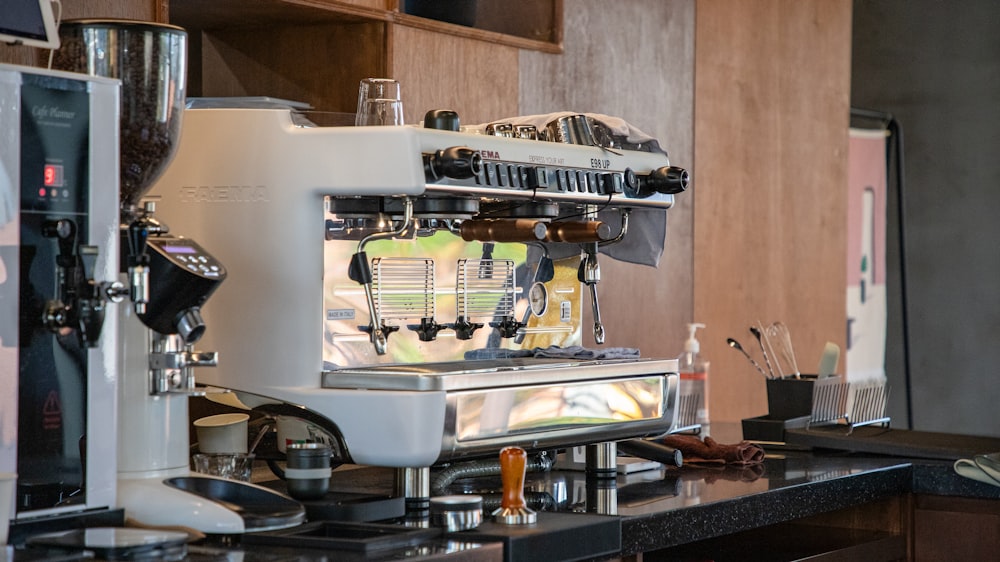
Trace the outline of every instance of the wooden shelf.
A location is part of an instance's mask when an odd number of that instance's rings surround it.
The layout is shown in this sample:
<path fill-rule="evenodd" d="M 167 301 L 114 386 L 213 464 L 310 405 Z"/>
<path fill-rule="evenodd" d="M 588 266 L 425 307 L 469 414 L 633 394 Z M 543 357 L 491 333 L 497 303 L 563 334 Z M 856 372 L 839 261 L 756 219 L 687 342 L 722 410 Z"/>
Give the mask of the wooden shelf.
<path fill-rule="evenodd" d="M 188 95 L 192 97 L 267 96 L 305 102 L 322 111 L 355 112 L 358 81 L 369 76 L 390 76 L 407 81 L 407 99 L 419 102 L 407 109 L 407 122 L 418 119 L 424 110 L 455 101 L 445 99 L 439 83 L 424 84 L 423 90 L 409 86 L 424 82 L 428 61 L 451 60 L 448 71 L 464 76 L 456 86 L 466 98 L 478 101 L 503 96 L 516 104 L 517 90 L 509 92 L 495 83 L 496 79 L 516 84 L 518 49 L 530 49 L 552 53 L 561 52 L 562 0 L 479 0 L 476 20 L 483 24 L 474 28 L 399 12 L 400 0 L 214 0 L 208 4 L 200 0 L 169 0 L 169 21 L 189 31 Z M 492 102 L 483 109 L 499 116 L 517 108 Z M 499 77 L 482 76 L 482 72 L 503 72 Z"/>
<path fill-rule="evenodd" d="M 170 22 L 185 27 L 209 31 L 226 28 L 257 28 L 278 25 L 317 25 L 337 23 L 385 22 L 520 48 L 552 53 L 562 53 L 562 0 L 479 0 L 475 26 L 471 27 L 412 15 L 398 10 L 398 0 L 370 0 L 366 3 L 337 0 L 215 0 L 209 3 L 198 0 L 170 0 L 169 6 Z M 378 7 L 383 2 L 392 8 Z"/>
<path fill-rule="evenodd" d="M 275 25 L 318 25 L 340 23 L 355 23 L 392 20 L 393 15 L 391 11 L 335 0 L 214 0 L 208 3 L 201 0 L 169 0 L 169 15 L 171 23 L 206 31 L 241 28 L 268 28 Z"/>

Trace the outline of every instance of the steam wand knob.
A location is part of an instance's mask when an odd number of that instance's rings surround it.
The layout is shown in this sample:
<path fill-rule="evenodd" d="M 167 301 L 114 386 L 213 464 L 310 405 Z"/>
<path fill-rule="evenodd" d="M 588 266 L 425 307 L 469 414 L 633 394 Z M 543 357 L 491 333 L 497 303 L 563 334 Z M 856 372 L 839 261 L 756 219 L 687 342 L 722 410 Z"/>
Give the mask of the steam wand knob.
<path fill-rule="evenodd" d="M 423 155 L 425 175 L 428 182 L 436 182 L 444 178 L 461 179 L 466 179 L 474 177 L 480 174 L 482 170 L 482 157 L 479 152 L 468 147 L 454 146 Z"/>
<path fill-rule="evenodd" d="M 511 525 L 524 525 L 537 523 L 537 513 L 528 507 L 525 500 L 523 491 L 527 459 L 527 454 L 521 447 L 504 447 L 499 454 L 502 485 L 502 493 L 501 506 L 490 514 L 496 523 Z"/>
<path fill-rule="evenodd" d="M 655 193 L 676 194 L 683 192 L 689 187 L 690 181 L 689 171 L 675 166 L 665 166 L 654 170 L 647 175 L 639 176 L 637 184 L 631 184 L 626 183 L 624 192 L 628 198 L 647 198 Z"/>

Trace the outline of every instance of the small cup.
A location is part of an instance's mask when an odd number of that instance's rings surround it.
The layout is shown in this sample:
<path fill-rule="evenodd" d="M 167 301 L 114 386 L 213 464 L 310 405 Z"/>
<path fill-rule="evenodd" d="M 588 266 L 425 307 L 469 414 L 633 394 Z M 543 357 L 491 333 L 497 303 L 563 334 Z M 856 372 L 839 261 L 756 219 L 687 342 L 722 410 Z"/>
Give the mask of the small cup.
<path fill-rule="evenodd" d="M 229 413 L 210 416 L 198 419 L 194 423 L 198 440 L 198 448 L 201 453 L 239 453 L 244 454 L 248 452 L 248 425 L 249 415 L 240 413 Z"/>
<path fill-rule="evenodd" d="M 360 82 L 358 100 L 357 112 L 355 124 L 359 126 L 391 126 L 404 124 L 403 109 L 399 82 L 386 78 L 366 78 Z"/>
<path fill-rule="evenodd" d="M 222 453 L 209 454 L 199 453 L 192 456 L 195 472 L 245 482 L 251 482 L 254 454 Z"/>
<path fill-rule="evenodd" d="M 287 453 L 287 446 L 296 443 L 321 443 L 329 446 L 333 449 L 333 440 L 324 430 L 312 423 L 296 417 L 288 416 L 276 416 L 277 449 L 282 453 Z"/>
<path fill-rule="evenodd" d="M 310 500 L 319 499 L 325 496 L 329 489 L 329 482 L 332 472 L 330 464 L 331 449 L 327 445 L 319 443 L 294 443 L 287 446 L 285 476 L 289 495 L 294 498 L 302 500 Z"/>
<path fill-rule="evenodd" d="M 0 473 L 0 545 L 6 545 L 7 543 L 10 521 L 14 512 L 17 473 Z"/>

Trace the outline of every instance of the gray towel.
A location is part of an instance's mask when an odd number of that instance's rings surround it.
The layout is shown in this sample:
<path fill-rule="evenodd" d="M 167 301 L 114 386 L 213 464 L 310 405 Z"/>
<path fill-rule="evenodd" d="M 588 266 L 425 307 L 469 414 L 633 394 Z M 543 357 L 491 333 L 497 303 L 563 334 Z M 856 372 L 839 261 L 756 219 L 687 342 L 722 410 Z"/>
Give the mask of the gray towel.
<path fill-rule="evenodd" d="M 598 349 L 591 349 L 578 346 L 563 347 L 557 346 L 551 346 L 547 348 L 535 348 L 533 356 L 537 358 L 553 358 L 576 359 L 592 360 L 601 359 L 632 359 L 640 357 L 639 349 L 634 348 L 614 347 Z"/>

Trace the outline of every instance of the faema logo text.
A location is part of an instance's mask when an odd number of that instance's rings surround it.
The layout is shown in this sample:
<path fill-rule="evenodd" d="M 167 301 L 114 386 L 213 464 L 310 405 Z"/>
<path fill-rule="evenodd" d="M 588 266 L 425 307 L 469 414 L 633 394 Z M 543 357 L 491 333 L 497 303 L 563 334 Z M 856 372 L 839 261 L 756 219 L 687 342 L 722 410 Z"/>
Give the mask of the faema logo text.
<path fill-rule="evenodd" d="M 186 186 L 180 188 L 180 202 L 185 203 L 257 203 L 269 201 L 267 188 L 262 186 Z"/>

